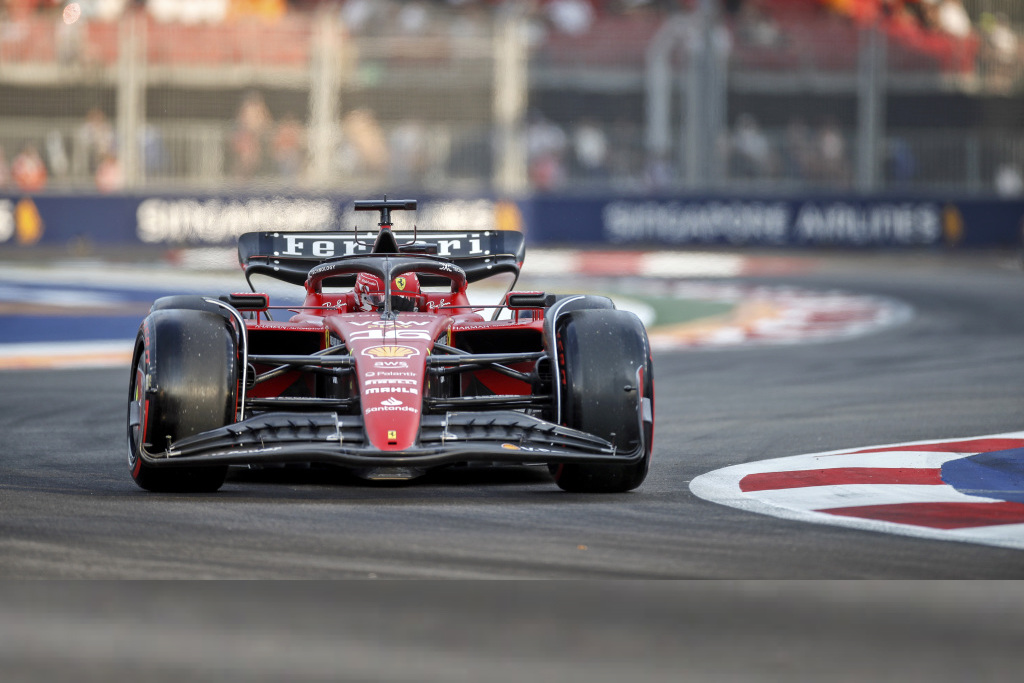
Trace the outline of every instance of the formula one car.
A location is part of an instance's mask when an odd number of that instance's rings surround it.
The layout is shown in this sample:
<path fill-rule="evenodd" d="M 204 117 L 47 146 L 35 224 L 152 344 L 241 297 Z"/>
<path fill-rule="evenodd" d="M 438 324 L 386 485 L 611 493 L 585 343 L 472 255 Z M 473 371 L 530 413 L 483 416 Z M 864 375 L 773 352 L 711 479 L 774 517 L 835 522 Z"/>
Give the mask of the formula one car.
<path fill-rule="evenodd" d="M 548 465 L 559 488 L 576 492 L 624 492 L 640 486 L 648 471 L 653 440 L 654 390 L 650 346 L 642 322 L 604 297 L 512 291 L 524 259 L 524 235 L 513 231 L 394 232 L 391 211 L 416 209 L 416 200 L 356 201 L 355 210 L 380 212 L 379 231 L 367 241 L 354 232 L 252 232 L 238 238 L 239 259 L 252 292 L 212 297 L 181 295 L 156 299 L 138 334 L 134 352 L 127 421 L 129 468 L 134 481 L 145 490 L 166 492 L 215 491 L 223 485 L 229 465 L 274 465 L 300 463 L 343 466 L 368 479 L 412 479 L 435 467 L 488 463 Z M 470 305 L 468 284 L 503 272 L 513 285 L 494 306 Z M 305 287 L 304 300 L 296 305 L 271 305 L 269 295 L 255 291 L 254 275 Z"/>

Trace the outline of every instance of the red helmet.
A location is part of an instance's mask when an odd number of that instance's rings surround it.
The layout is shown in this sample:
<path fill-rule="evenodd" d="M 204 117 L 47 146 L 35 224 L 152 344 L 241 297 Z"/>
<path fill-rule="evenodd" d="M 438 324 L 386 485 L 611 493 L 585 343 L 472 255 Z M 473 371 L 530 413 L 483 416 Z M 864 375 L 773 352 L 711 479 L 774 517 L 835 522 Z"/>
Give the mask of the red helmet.
<path fill-rule="evenodd" d="M 391 310 L 399 312 L 414 312 L 423 308 L 425 300 L 421 293 L 420 285 L 417 276 L 413 273 L 407 273 L 393 278 L 391 285 Z M 356 304 L 358 309 L 364 311 L 374 311 L 381 310 L 384 300 L 384 284 L 380 277 L 366 273 L 360 273 L 357 277 L 355 287 Z"/>

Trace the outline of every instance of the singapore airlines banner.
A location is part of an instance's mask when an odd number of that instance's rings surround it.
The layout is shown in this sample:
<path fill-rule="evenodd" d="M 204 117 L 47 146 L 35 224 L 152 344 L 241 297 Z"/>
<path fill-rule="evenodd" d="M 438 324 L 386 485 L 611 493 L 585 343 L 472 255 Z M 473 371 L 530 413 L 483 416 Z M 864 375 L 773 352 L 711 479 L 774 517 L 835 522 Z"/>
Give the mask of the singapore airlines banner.
<path fill-rule="evenodd" d="M 648 242 L 653 243 L 713 243 L 782 245 L 799 244 L 846 245 L 929 245 L 938 243 L 944 237 L 943 210 L 940 205 L 928 202 L 878 203 L 859 205 L 843 201 L 805 202 L 798 205 L 787 202 L 727 201 L 664 202 L 620 200 L 606 204 L 602 212 L 603 235 L 612 243 Z"/>
<path fill-rule="evenodd" d="M 1020 244 L 1024 200 L 967 199 L 947 200 L 928 197 L 888 197 L 832 196 L 789 198 L 713 197 L 576 197 L 551 195 L 504 201 L 491 198 L 421 197 L 418 211 L 393 213 L 397 229 L 456 230 L 512 229 L 525 231 L 529 244 L 641 247 L 673 247 L 696 245 L 861 248 L 898 247 L 1006 247 Z M 34 246 L 103 245 L 166 247 L 232 245 L 241 233 L 258 230 L 374 230 L 374 216 L 353 213 L 351 196 L 0 196 L 0 249 L 26 249 Z"/>
<path fill-rule="evenodd" d="M 554 243 L 593 242 L 629 246 L 735 245 L 739 246 L 842 247 L 1007 246 L 1018 244 L 1024 212 L 1024 201 L 977 200 L 947 201 L 928 198 L 874 198 L 829 196 L 823 197 L 764 199 L 734 198 L 614 198 L 602 201 L 541 197 L 530 203 L 526 221 L 531 241 Z"/>

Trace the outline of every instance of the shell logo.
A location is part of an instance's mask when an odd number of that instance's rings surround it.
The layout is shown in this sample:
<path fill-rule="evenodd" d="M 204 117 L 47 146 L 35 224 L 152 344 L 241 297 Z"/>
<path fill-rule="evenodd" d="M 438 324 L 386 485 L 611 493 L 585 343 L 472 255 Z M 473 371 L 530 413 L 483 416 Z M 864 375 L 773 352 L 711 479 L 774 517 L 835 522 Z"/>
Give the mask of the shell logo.
<path fill-rule="evenodd" d="M 376 346 L 365 349 L 362 354 L 377 358 L 406 358 L 411 356 L 418 355 L 419 351 L 411 347 L 405 346 Z"/>

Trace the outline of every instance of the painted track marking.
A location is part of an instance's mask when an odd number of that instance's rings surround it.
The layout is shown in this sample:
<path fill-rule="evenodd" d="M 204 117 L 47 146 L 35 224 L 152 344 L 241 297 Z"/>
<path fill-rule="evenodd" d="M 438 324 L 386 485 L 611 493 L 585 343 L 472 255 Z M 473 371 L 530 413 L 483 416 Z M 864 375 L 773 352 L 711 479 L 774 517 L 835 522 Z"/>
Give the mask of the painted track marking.
<path fill-rule="evenodd" d="M 134 340 L 112 340 L 110 341 L 83 341 L 13 344 L 0 344 L 0 370 L 37 369 L 95 368 L 123 367 L 127 369 L 130 364 Z"/>
<path fill-rule="evenodd" d="M 1024 431 L 972 438 L 917 442 L 801 455 L 728 466 L 697 477 L 690 484 L 691 491 L 700 498 L 746 511 L 797 521 L 838 526 L 916 537 L 1024 549 L 1024 503 L 1016 502 L 1024 492 Z M 976 462 L 985 465 L 987 480 L 964 475 Z"/>

